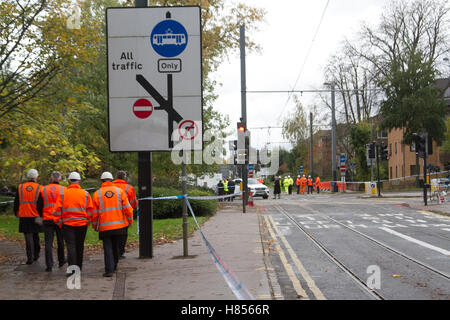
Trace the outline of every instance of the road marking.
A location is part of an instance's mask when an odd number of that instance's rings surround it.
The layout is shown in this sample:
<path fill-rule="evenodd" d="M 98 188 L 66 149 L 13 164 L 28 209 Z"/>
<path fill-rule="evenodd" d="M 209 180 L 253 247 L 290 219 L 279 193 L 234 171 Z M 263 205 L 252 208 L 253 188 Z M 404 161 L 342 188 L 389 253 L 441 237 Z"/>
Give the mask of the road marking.
<path fill-rule="evenodd" d="M 450 256 L 450 251 L 437 247 L 422 241 L 403 234 L 388 228 L 384 227 L 380 227 L 380 229 L 404 239 L 420 245 L 429 249 L 436 251 L 445 255 Z"/>
<path fill-rule="evenodd" d="M 281 247 L 276 239 L 276 236 L 268 219 L 268 216 L 264 216 L 265 221 L 269 231 L 270 235 L 274 241 L 274 244 L 279 255 L 283 265 L 292 283 L 297 294 L 300 298 L 301 299 L 305 300 L 309 300 L 309 298 L 306 292 L 305 291 L 302 287 L 291 266 L 287 260 L 285 255 Z"/>
<path fill-rule="evenodd" d="M 320 290 L 316 285 L 314 281 L 309 274 L 298 258 L 294 251 L 285 237 L 281 233 L 276 226 L 272 217 L 273 216 L 268 216 L 268 218 L 272 223 L 276 232 L 282 241 L 284 245 L 289 253 L 295 265 L 300 272 L 307 283 L 308 286 L 318 300 L 326 300 L 325 296 L 324 296 Z"/>

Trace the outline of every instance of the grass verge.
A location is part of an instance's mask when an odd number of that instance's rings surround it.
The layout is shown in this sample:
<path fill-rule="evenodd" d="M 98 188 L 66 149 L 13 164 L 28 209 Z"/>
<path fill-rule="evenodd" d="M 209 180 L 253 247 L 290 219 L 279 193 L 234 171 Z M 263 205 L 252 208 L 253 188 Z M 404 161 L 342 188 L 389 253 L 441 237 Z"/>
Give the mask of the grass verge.
<path fill-rule="evenodd" d="M 171 218 L 169 219 L 157 219 L 153 220 L 153 235 L 154 243 L 157 244 L 173 241 L 182 238 L 182 218 Z M 23 234 L 18 232 L 19 219 L 12 215 L 0 215 L 0 237 L 6 239 L 15 241 L 24 239 Z M 89 226 L 85 241 L 85 246 L 93 248 L 102 247 L 102 242 L 98 237 L 98 233 Z M 128 228 L 128 239 L 127 244 L 130 246 L 137 245 L 140 236 L 137 233 L 137 220 Z M 188 217 L 188 232 L 190 236 L 197 228 L 192 217 Z M 210 216 L 204 216 L 196 218 L 201 225 L 208 220 Z M 43 244 L 44 235 L 40 232 L 41 243 Z"/>

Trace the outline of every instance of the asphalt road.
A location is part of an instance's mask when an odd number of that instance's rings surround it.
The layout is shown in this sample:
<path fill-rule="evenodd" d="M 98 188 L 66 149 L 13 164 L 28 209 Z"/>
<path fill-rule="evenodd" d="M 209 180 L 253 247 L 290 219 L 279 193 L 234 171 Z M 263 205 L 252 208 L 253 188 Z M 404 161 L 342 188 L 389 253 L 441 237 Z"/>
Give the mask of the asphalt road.
<path fill-rule="evenodd" d="M 267 244 L 271 264 L 276 274 L 282 295 L 286 299 L 370 300 L 375 299 L 394 300 L 398 299 L 429 300 L 450 300 L 450 218 L 408 208 L 398 200 L 390 199 L 379 200 L 361 199 L 356 195 L 344 194 L 295 195 L 283 196 L 281 200 L 262 200 L 256 202 L 261 211 L 264 228 L 263 237 Z"/>

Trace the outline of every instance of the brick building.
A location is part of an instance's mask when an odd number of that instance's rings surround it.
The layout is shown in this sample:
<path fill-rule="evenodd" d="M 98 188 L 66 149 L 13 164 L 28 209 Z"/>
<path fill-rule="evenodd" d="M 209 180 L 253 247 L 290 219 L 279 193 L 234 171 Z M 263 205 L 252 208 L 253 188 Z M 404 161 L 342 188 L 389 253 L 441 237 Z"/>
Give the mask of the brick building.
<path fill-rule="evenodd" d="M 388 134 L 389 169 L 389 179 L 394 179 L 418 174 L 423 175 L 423 159 L 417 159 L 415 151 L 411 151 L 409 145 L 402 144 L 404 129 L 393 129 Z M 433 151 L 432 155 L 429 155 L 427 159 L 427 163 L 438 167 L 443 171 L 450 160 L 449 155 L 443 153 L 434 141 L 432 147 Z M 442 90 L 442 94 L 450 114 L 450 79 L 438 79 L 435 85 Z"/>

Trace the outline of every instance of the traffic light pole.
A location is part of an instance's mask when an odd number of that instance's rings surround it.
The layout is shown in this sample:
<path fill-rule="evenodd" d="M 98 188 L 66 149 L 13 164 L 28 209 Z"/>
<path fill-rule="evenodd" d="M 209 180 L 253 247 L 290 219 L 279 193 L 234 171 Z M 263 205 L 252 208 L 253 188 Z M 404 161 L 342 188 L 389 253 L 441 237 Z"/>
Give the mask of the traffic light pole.
<path fill-rule="evenodd" d="M 380 186 L 381 186 L 380 179 L 380 155 L 381 147 L 377 144 L 375 144 L 376 155 L 377 161 L 377 183 L 378 197 L 381 197 L 381 193 Z"/>
<path fill-rule="evenodd" d="M 427 206 L 427 164 L 428 146 L 428 134 L 425 134 L 424 159 L 424 178 L 423 189 L 424 205 Z"/>
<path fill-rule="evenodd" d="M 245 135 L 247 132 L 247 125 L 246 102 L 246 76 L 245 53 L 245 25 L 240 25 L 240 49 L 241 71 L 241 122 L 243 122 L 245 129 Z M 247 161 L 245 161 L 242 168 L 243 195 L 243 213 L 247 212 L 246 211 L 246 207 L 248 199 L 248 180 L 247 165 Z M 247 154 L 249 151 L 244 134 L 245 148 L 245 159 L 247 158 Z"/>

